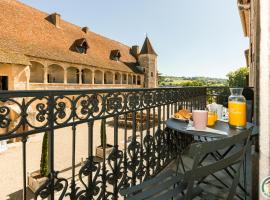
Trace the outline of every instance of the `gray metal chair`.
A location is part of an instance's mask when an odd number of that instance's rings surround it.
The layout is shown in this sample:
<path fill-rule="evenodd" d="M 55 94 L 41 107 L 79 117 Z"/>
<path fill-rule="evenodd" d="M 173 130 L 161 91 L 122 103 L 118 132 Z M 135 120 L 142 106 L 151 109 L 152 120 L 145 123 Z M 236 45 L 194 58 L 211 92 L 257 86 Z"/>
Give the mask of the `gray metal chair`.
<path fill-rule="evenodd" d="M 199 196 L 199 197 L 203 197 L 204 191 L 199 186 L 199 182 L 206 177 L 229 167 L 233 166 L 235 170 L 234 175 L 228 196 L 224 199 L 231 200 L 235 196 L 240 174 L 240 170 L 246 150 L 250 135 L 248 131 L 246 133 L 242 133 L 228 138 L 212 141 L 192 144 L 190 147 L 189 154 L 193 159 L 193 164 L 190 170 L 184 174 L 180 174 L 172 170 L 167 171 L 160 174 L 153 178 L 143 182 L 143 183 L 121 190 L 120 194 L 124 196 L 126 200 L 159 200 L 180 199 L 189 200 Z M 233 145 L 237 145 L 239 148 L 225 157 L 207 164 L 202 165 L 201 161 L 205 158 L 206 155 L 231 147 Z M 205 198 L 210 200 L 210 197 Z"/>

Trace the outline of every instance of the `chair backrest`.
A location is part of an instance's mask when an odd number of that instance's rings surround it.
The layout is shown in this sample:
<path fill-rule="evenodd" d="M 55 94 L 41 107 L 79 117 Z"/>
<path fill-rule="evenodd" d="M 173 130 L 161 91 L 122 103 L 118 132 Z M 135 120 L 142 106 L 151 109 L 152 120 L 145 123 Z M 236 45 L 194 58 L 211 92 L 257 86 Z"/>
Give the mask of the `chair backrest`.
<path fill-rule="evenodd" d="M 249 131 L 228 138 L 205 142 L 199 143 L 195 143 L 191 145 L 189 153 L 194 159 L 192 168 L 183 175 L 176 173 L 171 170 L 161 174 L 138 185 L 127 188 L 120 190 L 120 194 L 124 196 L 126 200 L 143 200 L 147 199 L 156 200 L 162 200 L 177 199 L 182 199 L 189 200 L 193 198 L 197 194 L 201 192 L 199 188 L 195 186 L 195 182 L 200 180 L 205 177 L 233 165 L 237 165 L 231 189 L 227 199 L 231 199 L 235 194 L 236 189 L 238 182 L 240 169 L 249 139 Z M 237 150 L 227 154 L 227 156 L 222 157 L 218 159 L 210 164 L 202 165 L 202 161 L 206 155 L 217 152 L 220 150 L 227 149 L 231 147 L 236 145 L 238 146 Z"/>
<path fill-rule="evenodd" d="M 187 189 L 185 195 L 185 199 L 187 200 L 191 199 L 193 191 L 195 187 L 195 183 L 208 176 L 231 166 L 234 166 L 235 170 L 234 176 L 230 190 L 227 199 L 232 199 L 236 192 L 237 185 L 239 181 L 240 170 L 246 150 L 251 132 L 247 131 L 246 132 L 227 138 L 206 142 L 192 144 L 190 148 L 189 155 L 194 158 L 193 163 L 191 170 L 186 172 L 184 180 L 187 184 Z M 223 156 L 220 153 L 217 159 L 216 155 L 219 151 L 227 149 L 232 149 L 233 146 L 238 147 Z M 214 161 L 209 163 L 202 164 L 202 160 L 208 156 L 212 156 Z"/>

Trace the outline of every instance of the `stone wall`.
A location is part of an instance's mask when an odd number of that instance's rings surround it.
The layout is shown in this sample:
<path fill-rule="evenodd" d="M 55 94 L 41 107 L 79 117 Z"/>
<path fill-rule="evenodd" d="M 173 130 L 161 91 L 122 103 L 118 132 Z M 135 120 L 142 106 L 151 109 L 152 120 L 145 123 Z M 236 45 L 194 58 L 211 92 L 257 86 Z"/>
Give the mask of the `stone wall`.
<path fill-rule="evenodd" d="M 141 54 L 143 55 L 139 55 L 139 60 L 140 66 L 144 68 L 145 72 L 144 79 L 146 89 L 147 88 L 153 88 L 157 87 L 157 57 L 156 55 L 148 54 Z"/>

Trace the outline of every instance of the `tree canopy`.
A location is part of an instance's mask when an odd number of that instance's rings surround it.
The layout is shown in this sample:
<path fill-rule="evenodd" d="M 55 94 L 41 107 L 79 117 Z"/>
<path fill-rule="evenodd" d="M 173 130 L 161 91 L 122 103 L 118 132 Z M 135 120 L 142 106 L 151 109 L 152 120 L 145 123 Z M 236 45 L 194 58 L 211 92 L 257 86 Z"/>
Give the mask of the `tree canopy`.
<path fill-rule="evenodd" d="M 243 87 L 247 86 L 247 76 L 249 72 L 248 73 L 248 68 L 246 67 L 242 67 L 234 71 L 230 72 L 226 75 L 228 78 L 228 83 L 230 87 Z"/>

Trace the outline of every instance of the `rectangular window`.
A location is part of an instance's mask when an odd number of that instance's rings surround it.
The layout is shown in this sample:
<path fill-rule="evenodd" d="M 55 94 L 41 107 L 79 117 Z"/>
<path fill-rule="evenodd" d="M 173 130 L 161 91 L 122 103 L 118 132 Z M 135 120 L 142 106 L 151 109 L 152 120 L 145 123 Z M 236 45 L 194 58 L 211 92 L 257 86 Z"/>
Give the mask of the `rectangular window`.
<path fill-rule="evenodd" d="M 152 71 L 151 73 L 151 77 L 153 77 L 154 76 Z"/>

